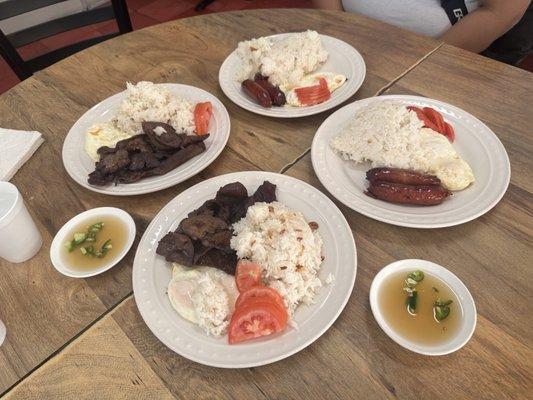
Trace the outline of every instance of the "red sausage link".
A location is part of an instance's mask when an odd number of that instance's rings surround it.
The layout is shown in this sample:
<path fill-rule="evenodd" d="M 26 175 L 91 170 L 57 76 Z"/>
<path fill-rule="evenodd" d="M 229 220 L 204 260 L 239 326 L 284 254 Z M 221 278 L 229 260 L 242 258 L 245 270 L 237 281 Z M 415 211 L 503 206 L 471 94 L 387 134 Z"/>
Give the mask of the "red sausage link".
<path fill-rule="evenodd" d="M 255 74 L 254 81 L 264 89 L 267 91 L 272 101 L 273 105 L 278 106 L 282 106 L 286 104 L 286 99 L 285 95 L 278 86 L 275 86 L 268 81 L 268 78 L 260 74 Z"/>
<path fill-rule="evenodd" d="M 440 186 L 413 186 L 396 183 L 377 181 L 375 181 L 370 184 L 368 190 L 364 193 L 370 196 L 381 200 L 393 203 L 431 206 L 440 204 L 444 200 L 452 193 Z"/>
<path fill-rule="evenodd" d="M 260 105 L 269 109 L 272 105 L 272 101 L 268 92 L 255 82 L 250 79 L 248 79 L 242 82 L 242 86 L 245 92 Z"/>
<path fill-rule="evenodd" d="M 405 169 L 381 167 L 382 168 L 374 168 L 367 171 L 366 176 L 367 180 L 371 181 L 381 181 L 405 184 L 406 185 L 433 185 L 437 186 L 441 184 L 440 179 L 433 175 L 425 174 L 410 170 Z"/>

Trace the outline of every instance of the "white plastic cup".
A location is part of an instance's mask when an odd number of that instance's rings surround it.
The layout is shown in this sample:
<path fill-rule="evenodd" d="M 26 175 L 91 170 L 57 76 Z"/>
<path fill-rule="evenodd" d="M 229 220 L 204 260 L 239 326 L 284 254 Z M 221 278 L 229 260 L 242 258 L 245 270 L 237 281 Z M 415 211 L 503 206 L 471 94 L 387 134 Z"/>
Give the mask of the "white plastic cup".
<path fill-rule="evenodd" d="M 6 335 L 6 328 L 2 321 L 0 319 L 0 346 L 2 345 L 5 339 Z"/>
<path fill-rule="evenodd" d="M 39 231 L 27 209 L 20 193 L 14 185 L 8 182 L 0 182 L 0 257 L 10 262 L 15 263 L 23 262 L 31 258 L 38 252 L 42 245 L 42 237 Z"/>

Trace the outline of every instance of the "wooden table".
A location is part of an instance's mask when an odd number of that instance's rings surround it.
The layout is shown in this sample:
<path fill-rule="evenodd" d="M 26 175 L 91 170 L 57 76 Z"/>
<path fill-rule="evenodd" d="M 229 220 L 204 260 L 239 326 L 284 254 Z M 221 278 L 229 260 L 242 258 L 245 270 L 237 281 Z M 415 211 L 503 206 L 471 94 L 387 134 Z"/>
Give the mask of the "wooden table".
<path fill-rule="evenodd" d="M 0 392 L 7 398 L 184 398 L 277 398 L 282 399 L 365 398 L 526 398 L 533 388 L 531 319 L 532 259 L 531 179 L 533 144 L 531 137 L 533 93 L 533 75 L 354 14 L 296 10 L 263 10 L 215 14 L 176 21 L 137 31 L 83 51 L 39 73 L 0 96 L 0 127 L 41 131 L 47 141 L 14 177 L 43 235 L 45 244 L 37 256 L 22 266 L 0 261 L 0 318 L 7 324 L 8 336 L 0 351 Z M 348 305 L 334 325 L 317 342 L 288 359 L 264 367 L 239 370 L 222 370 L 195 364 L 171 352 L 152 335 L 138 313 L 130 286 L 134 249 L 119 265 L 98 277 L 77 280 L 61 276 L 50 265 L 48 253 L 52 238 L 65 221 L 85 209 L 106 205 L 124 208 L 134 217 L 140 235 L 161 207 L 182 191 L 206 178 L 234 171 L 261 170 L 281 172 L 309 182 L 324 192 L 311 167 L 309 150 L 316 127 L 332 112 L 295 120 L 278 120 L 258 116 L 237 107 L 223 95 L 217 81 L 219 65 L 240 40 L 281 32 L 309 29 L 340 38 L 360 50 L 367 64 L 367 79 L 352 100 L 388 93 L 414 93 L 446 101 L 467 110 L 488 124 L 504 143 L 512 163 L 511 187 L 499 205 L 483 217 L 462 226 L 429 231 L 401 228 L 374 221 L 340 205 L 353 230 L 359 254 L 356 285 Z M 184 183 L 151 195 L 118 198 L 91 193 L 74 183 L 64 171 L 61 160 L 62 142 L 71 125 L 91 106 L 124 88 L 125 81 L 182 82 L 206 89 L 223 101 L 232 118 L 232 130 L 227 148 L 209 168 Z M 472 339 L 460 352 L 437 358 L 419 356 L 396 345 L 379 329 L 371 314 L 367 295 L 372 278 L 381 267 L 396 259 L 419 257 L 442 263 L 459 276 L 471 290 L 478 308 L 478 326 Z"/>

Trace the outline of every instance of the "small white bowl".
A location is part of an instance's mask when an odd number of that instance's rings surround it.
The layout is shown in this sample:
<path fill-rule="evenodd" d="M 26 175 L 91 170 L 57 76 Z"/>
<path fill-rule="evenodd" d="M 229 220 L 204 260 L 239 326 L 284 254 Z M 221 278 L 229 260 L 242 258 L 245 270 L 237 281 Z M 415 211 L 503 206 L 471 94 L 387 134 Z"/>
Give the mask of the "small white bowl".
<path fill-rule="evenodd" d="M 370 292 L 370 303 L 373 314 L 380 327 L 390 338 L 403 347 L 420 354 L 435 356 L 448 354 L 456 351 L 465 345 L 471 338 L 475 329 L 477 318 L 475 303 L 470 293 L 467 288 L 458 277 L 445 268 L 435 263 L 429 261 L 417 259 L 407 259 L 397 261 L 386 266 L 376 275 L 371 285 Z M 459 300 L 463 311 L 463 318 L 459 330 L 455 336 L 448 341 L 444 343 L 436 345 L 421 345 L 406 339 L 402 336 L 398 334 L 392 329 L 384 318 L 379 307 L 378 296 L 382 282 L 392 274 L 403 271 L 410 272 L 417 269 L 427 272 L 437 277 L 449 285 Z"/>
<path fill-rule="evenodd" d="M 104 272 L 108 270 L 118 263 L 126 254 L 132 246 L 136 232 L 136 227 L 134 221 L 130 215 L 121 209 L 112 207 L 101 207 L 88 210 L 79 214 L 68 221 L 57 233 L 52 242 L 50 249 L 50 257 L 53 265 L 58 271 L 64 275 L 75 278 L 84 278 L 94 276 Z M 96 216 L 113 216 L 119 218 L 127 227 L 128 237 L 123 250 L 116 256 L 105 264 L 98 268 L 85 271 L 76 270 L 71 268 L 61 260 L 60 254 L 64 247 L 64 243 L 70 239 L 65 236 L 70 233 L 73 227 L 86 220 L 92 219 Z"/>

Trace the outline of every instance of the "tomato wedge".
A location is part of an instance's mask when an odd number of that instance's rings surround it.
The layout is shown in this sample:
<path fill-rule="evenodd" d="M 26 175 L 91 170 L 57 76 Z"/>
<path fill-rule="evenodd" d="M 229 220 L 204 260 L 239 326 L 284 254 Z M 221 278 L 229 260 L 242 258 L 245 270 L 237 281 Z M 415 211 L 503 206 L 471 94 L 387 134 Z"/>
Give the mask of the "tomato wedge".
<path fill-rule="evenodd" d="M 235 276 L 236 285 L 239 292 L 241 293 L 253 286 L 262 285 L 261 274 L 261 270 L 259 265 L 255 263 L 245 260 L 240 260 L 237 264 Z"/>
<path fill-rule="evenodd" d="M 449 142 L 454 142 L 455 138 L 455 133 L 453 128 L 449 123 L 445 122 L 444 121 L 445 127 L 445 131 L 444 135 L 451 141 Z"/>
<path fill-rule="evenodd" d="M 448 123 L 444 121 L 444 119 L 440 113 L 434 109 L 429 107 L 424 107 L 423 109 L 413 106 L 407 106 L 407 109 L 416 113 L 418 118 L 423 122 L 425 127 L 429 128 L 447 137 L 450 142 L 453 142 L 455 138 L 454 128 Z"/>
<path fill-rule="evenodd" d="M 272 302 L 264 301 L 254 301 L 247 304 L 244 303 L 239 307 L 235 309 L 230 322 L 228 334 L 228 340 L 230 344 L 234 344 L 283 331 L 286 327 L 287 322 L 277 305 Z"/>
<path fill-rule="evenodd" d="M 212 104 L 209 102 L 205 102 L 203 103 L 197 103 L 194 110 L 194 117 L 196 132 L 197 135 L 203 135 L 207 133 L 209 128 L 209 124 L 212 114 Z"/>
<path fill-rule="evenodd" d="M 235 308 L 237 308 L 248 301 L 258 299 L 264 300 L 271 301 L 278 305 L 286 313 L 285 305 L 282 296 L 274 289 L 269 287 L 263 286 L 253 286 L 242 292 L 237 299 L 235 304 Z"/>
<path fill-rule="evenodd" d="M 445 123 L 443 118 L 441 114 L 432 108 L 428 107 L 423 107 L 423 111 L 428 118 L 435 124 L 439 132 L 444 134 L 445 128 Z"/>
<path fill-rule="evenodd" d="M 438 128 L 436 126 L 425 114 L 420 108 L 413 106 L 408 106 L 407 109 L 416 113 L 418 118 L 423 122 L 425 127 L 429 128 L 437 132 L 439 132 Z"/>
<path fill-rule="evenodd" d="M 301 104 L 305 106 L 313 105 L 321 103 L 330 99 L 331 93 L 328 87 L 327 81 L 323 77 L 319 77 L 317 85 L 307 87 L 295 88 L 294 90 Z"/>

